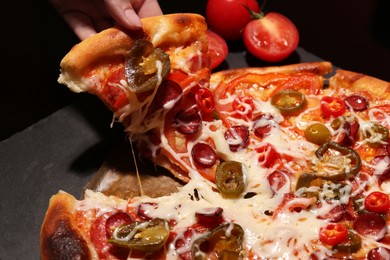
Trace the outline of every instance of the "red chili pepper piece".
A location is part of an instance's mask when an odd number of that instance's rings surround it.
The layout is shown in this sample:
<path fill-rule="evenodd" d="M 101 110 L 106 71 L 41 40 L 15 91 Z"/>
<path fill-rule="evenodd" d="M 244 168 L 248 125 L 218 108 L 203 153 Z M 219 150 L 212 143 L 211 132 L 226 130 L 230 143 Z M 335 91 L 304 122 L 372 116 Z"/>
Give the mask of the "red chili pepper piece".
<path fill-rule="evenodd" d="M 320 229 L 320 241 L 325 244 L 332 246 L 339 244 L 347 240 L 348 238 L 348 230 L 346 226 L 340 223 L 331 223 L 325 227 Z"/>
<path fill-rule="evenodd" d="M 328 117 L 332 116 L 334 117 L 338 117 L 344 114 L 346 110 L 346 107 L 344 101 L 337 97 L 325 96 L 321 99 L 320 103 L 321 105 L 320 104 L 321 109 L 326 116 Z"/>
<path fill-rule="evenodd" d="M 378 191 L 374 191 L 367 196 L 364 201 L 364 205 L 365 209 L 371 212 L 378 213 L 386 213 L 389 211 L 390 207 L 390 203 L 389 196 L 386 194 Z"/>

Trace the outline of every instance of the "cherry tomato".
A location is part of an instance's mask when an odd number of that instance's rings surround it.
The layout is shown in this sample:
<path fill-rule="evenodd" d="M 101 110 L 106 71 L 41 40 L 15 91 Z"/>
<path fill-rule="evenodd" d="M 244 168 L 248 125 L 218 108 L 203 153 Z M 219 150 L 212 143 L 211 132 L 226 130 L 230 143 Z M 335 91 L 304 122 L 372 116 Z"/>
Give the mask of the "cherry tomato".
<path fill-rule="evenodd" d="M 344 101 L 337 97 L 325 96 L 321 99 L 321 109 L 325 115 L 325 116 L 330 117 L 330 116 L 337 117 L 338 117 L 344 114 L 346 110 L 346 106 L 344 102 Z"/>
<path fill-rule="evenodd" d="M 390 208 L 390 201 L 388 195 L 384 193 L 378 191 L 374 191 L 367 196 L 364 201 L 364 205 L 365 209 L 371 212 L 378 213 L 387 213 Z"/>
<path fill-rule="evenodd" d="M 260 10 L 259 6 L 256 0 L 208 0 L 206 7 L 206 20 L 211 30 L 215 32 L 225 39 L 228 40 L 237 40 L 241 38 L 245 27 L 251 20 L 251 13 L 244 7 L 246 6 L 255 12 L 259 12 Z"/>
<path fill-rule="evenodd" d="M 227 55 L 228 51 L 228 47 L 226 42 L 221 36 L 216 33 L 209 30 L 207 30 L 206 35 L 208 42 L 209 47 L 208 52 L 209 57 L 210 55 L 211 63 L 211 69 L 214 69 L 220 65 L 225 59 Z"/>
<path fill-rule="evenodd" d="M 294 23 L 282 14 L 274 12 L 271 12 L 265 15 L 260 13 L 258 16 L 259 18 L 251 21 L 247 24 L 244 30 L 243 40 L 248 51 L 256 57 L 262 60 L 270 62 L 277 62 L 285 59 L 295 50 L 299 42 L 299 33 Z"/>
<path fill-rule="evenodd" d="M 348 238 L 348 230 L 346 226 L 342 224 L 338 223 L 331 223 L 325 227 L 320 229 L 320 241 L 325 244 L 332 246 L 339 244 L 347 240 Z"/>

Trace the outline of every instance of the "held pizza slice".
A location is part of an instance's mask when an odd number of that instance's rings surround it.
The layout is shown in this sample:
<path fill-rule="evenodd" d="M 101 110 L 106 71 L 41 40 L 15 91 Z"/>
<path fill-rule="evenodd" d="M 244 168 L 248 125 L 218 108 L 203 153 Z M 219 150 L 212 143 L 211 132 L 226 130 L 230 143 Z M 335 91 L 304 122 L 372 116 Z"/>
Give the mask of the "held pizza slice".
<path fill-rule="evenodd" d="M 192 131 L 200 126 L 200 121 L 199 105 L 194 93 L 199 89 L 203 90 L 208 87 L 210 72 L 210 60 L 207 54 L 208 48 L 206 37 L 207 26 L 205 20 L 201 15 L 184 13 L 150 17 L 142 19 L 143 29 L 135 32 L 128 32 L 118 27 L 110 28 L 99 33 L 74 46 L 61 61 L 61 73 L 58 81 L 76 92 L 87 92 L 95 95 L 103 101 L 114 114 L 114 119 L 123 125 L 127 134 L 141 147 L 140 149 L 146 157 L 153 157 L 153 162 L 168 169 L 181 180 L 188 181 L 188 160 L 180 158 L 173 154 L 179 152 L 178 147 L 161 148 L 161 136 L 164 131 L 164 124 L 169 125 L 174 124 L 178 127 L 189 121 L 196 122 L 195 127 L 181 127 L 185 132 Z M 178 119 L 175 115 L 167 116 L 168 112 L 173 109 L 183 115 Z"/>

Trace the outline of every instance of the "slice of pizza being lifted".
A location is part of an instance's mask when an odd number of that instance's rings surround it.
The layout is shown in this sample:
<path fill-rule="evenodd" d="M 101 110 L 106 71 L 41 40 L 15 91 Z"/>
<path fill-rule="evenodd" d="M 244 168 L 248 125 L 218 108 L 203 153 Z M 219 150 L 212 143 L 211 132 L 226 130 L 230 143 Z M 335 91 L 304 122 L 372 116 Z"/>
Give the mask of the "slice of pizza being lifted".
<path fill-rule="evenodd" d="M 182 121 L 194 120 L 198 124 L 192 128 L 199 127 L 200 116 L 194 94 L 194 90 L 207 88 L 210 75 L 210 60 L 207 54 L 208 48 L 206 37 L 207 26 L 203 17 L 196 14 L 187 14 L 183 13 L 143 18 L 143 30 L 127 32 L 118 27 L 110 28 L 91 37 L 73 47 L 61 62 L 61 72 L 58 82 L 67 85 L 73 92 L 86 92 L 96 95 L 114 114 L 114 119 L 124 125 L 126 133 L 143 147 L 147 144 L 155 144 L 155 150 L 144 151 L 147 156 L 154 158 L 154 162 L 170 170 L 180 179 L 188 182 L 188 167 L 183 163 L 176 163 L 170 151 L 161 150 L 160 144 L 166 113 L 179 104 L 187 104 L 182 113 Z M 183 126 L 184 131 L 194 131 L 191 127 Z M 181 120 L 176 120 L 176 125 L 182 124 Z"/>

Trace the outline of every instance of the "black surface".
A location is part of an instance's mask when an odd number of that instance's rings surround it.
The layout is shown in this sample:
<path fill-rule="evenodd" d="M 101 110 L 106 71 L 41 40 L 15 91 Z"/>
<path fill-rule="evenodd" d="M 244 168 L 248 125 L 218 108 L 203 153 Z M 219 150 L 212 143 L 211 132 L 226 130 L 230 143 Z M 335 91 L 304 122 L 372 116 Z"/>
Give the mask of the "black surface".
<path fill-rule="evenodd" d="M 122 127 L 117 124 L 110 128 L 112 115 L 98 99 L 88 94 L 81 94 L 80 98 L 70 105 L 63 108 L 34 124 L 23 131 L 0 143 L 0 167 L 1 171 L 0 194 L 0 225 L 2 233 L 2 239 L 0 239 L 0 259 L 4 260 L 31 259 L 39 259 L 39 232 L 50 197 L 60 190 L 64 190 L 80 198 L 83 188 L 101 165 L 110 150 L 125 139 Z M 246 67 L 253 61 L 243 51 L 236 51 L 233 47 L 228 56 L 227 61 L 221 68 L 229 68 Z M 307 52 L 299 47 L 291 58 L 293 62 L 317 61 L 321 59 Z"/>

